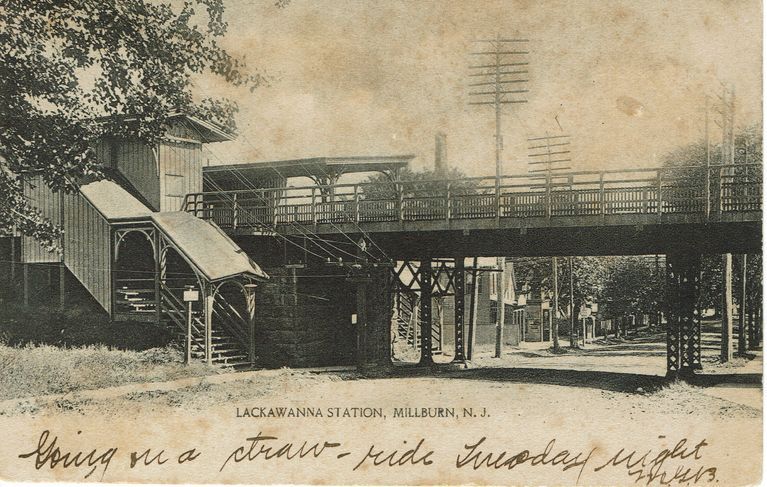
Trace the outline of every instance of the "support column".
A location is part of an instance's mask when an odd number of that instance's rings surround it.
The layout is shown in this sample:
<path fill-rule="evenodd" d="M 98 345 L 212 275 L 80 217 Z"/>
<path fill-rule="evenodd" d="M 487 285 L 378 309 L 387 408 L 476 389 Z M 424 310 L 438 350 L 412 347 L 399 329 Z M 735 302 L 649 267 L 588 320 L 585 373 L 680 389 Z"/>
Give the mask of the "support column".
<path fill-rule="evenodd" d="M 432 354 L 432 302 L 431 293 L 432 289 L 431 262 L 431 258 L 425 258 L 420 261 L 419 270 L 420 287 L 421 297 L 420 301 L 421 333 L 421 357 L 418 365 L 433 365 Z"/>
<path fill-rule="evenodd" d="M 252 364 L 254 364 L 256 360 L 255 317 L 256 313 L 256 291 L 257 285 L 253 284 L 246 284 L 244 288 L 247 312 L 248 332 L 249 345 L 248 354 L 248 361 Z"/>
<path fill-rule="evenodd" d="M 472 360 L 476 339 L 476 323 L 478 300 L 478 284 L 479 274 L 477 269 L 478 265 L 478 258 L 474 257 L 472 262 L 472 281 L 470 305 L 469 325 L 466 356 L 467 360 Z"/>
<path fill-rule="evenodd" d="M 205 360 L 208 365 L 212 365 L 212 318 L 214 302 L 214 299 L 212 286 L 208 285 L 206 288 L 204 297 L 205 341 Z"/>
<path fill-rule="evenodd" d="M 746 354 L 747 348 L 747 335 L 746 331 L 747 323 L 746 319 L 747 279 L 747 254 L 742 254 L 740 261 L 740 294 L 739 299 L 740 303 L 739 314 L 738 352 L 741 355 Z"/>
<path fill-rule="evenodd" d="M 454 339 L 454 357 L 453 362 L 460 363 L 464 363 L 466 359 L 464 351 L 464 333 L 465 299 L 465 274 L 464 257 L 455 257 L 453 280 L 454 288 L 454 310 L 455 314 L 454 323 L 455 328 Z"/>
<path fill-rule="evenodd" d="M 376 373 L 387 372 L 392 366 L 391 358 L 392 330 L 393 279 L 389 268 L 383 267 L 369 267 L 366 274 L 350 278 L 351 282 L 356 283 L 357 291 L 357 322 L 358 338 L 357 364 L 359 371 L 367 373 Z"/>
<path fill-rule="evenodd" d="M 29 268 L 30 264 L 26 262 L 22 263 L 23 279 L 23 303 L 25 307 L 29 306 L 30 290 L 30 285 L 29 278 L 30 280 L 29 272 Z"/>
<path fill-rule="evenodd" d="M 700 351 L 700 314 L 697 308 L 697 300 L 700 288 L 700 280 L 701 258 L 699 254 L 692 252 L 679 252 L 667 255 L 666 262 L 666 300 L 665 304 L 667 321 L 667 369 L 669 374 L 674 373 L 682 376 L 691 374 L 693 370 L 701 368 Z"/>
<path fill-rule="evenodd" d="M 495 355 L 496 358 L 501 358 L 503 353 L 505 317 L 505 303 L 504 299 L 505 295 L 505 257 L 500 257 L 497 261 L 499 269 L 499 273 L 497 279 L 496 295 L 497 297 L 497 315 L 496 332 Z"/>
<path fill-rule="evenodd" d="M 66 276 L 67 270 L 66 266 L 63 262 L 59 264 L 59 305 L 63 307 L 65 305 L 66 297 Z"/>
<path fill-rule="evenodd" d="M 13 231 L 11 235 L 10 242 L 11 249 L 10 266 L 10 282 L 12 285 L 16 283 L 16 238 L 15 225 Z"/>
<path fill-rule="evenodd" d="M 723 254 L 723 281 L 722 285 L 723 295 L 721 335 L 721 350 L 720 359 L 722 363 L 731 361 L 733 357 L 732 337 L 733 333 L 732 301 L 732 254 Z"/>

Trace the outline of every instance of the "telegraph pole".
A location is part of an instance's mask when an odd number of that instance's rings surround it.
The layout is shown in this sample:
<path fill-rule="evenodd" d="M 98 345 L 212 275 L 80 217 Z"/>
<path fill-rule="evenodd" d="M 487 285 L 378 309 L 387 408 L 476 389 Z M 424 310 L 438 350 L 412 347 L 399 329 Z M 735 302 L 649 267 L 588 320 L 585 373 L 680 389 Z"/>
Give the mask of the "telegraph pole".
<path fill-rule="evenodd" d="M 500 178 L 503 172 L 502 163 L 503 140 L 501 131 L 502 121 L 502 105 L 507 104 L 527 103 L 527 99 L 522 99 L 517 96 L 529 92 L 523 85 L 529 81 L 524 75 L 528 74 L 528 69 L 519 69 L 529 65 L 528 61 L 522 60 L 530 52 L 521 50 L 514 50 L 511 46 L 527 43 L 528 39 L 506 39 L 496 35 L 495 39 L 482 39 L 475 42 L 481 49 L 470 54 L 479 58 L 480 62 L 469 66 L 470 72 L 469 76 L 478 79 L 467 86 L 474 89 L 468 93 L 472 99 L 469 105 L 493 105 L 495 113 L 496 189 L 500 184 Z M 517 89 L 511 89 L 515 86 L 521 86 Z"/>
<path fill-rule="evenodd" d="M 471 100 L 469 105 L 493 105 L 495 113 L 495 175 L 496 219 L 501 217 L 501 178 L 503 174 L 502 161 L 503 142 L 502 133 L 502 106 L 506 104 L 524 103 L 528 100 L 513 97 L 529 92 L 525 88 L 512 89 L 513 86 L 524 86 L 528 81 L 525 76 L 529 71 L 520 68 L 530 64 L 522 59 L 530 52 L 522 50 L 515 50 L 512 46 L 527 43 L 528 39 L 506 39 L 497 34 L 494 39 L 482 39 L 474 41 L 480 48 L 471 54 L 479 59 L 478 63 L 468 66 L 471 72 L 469 76 L 478 80 L 469 83 Z M 504 290 L 505 276 L 505 259 L 499 256 L 497 263 L 499 270 L 497 299 L 498 307 L 496 330 L 496 357 L 501 357 L 503 345 L 503 332 L 505 316 Z"/>
<path fill-rule="evenodd" d="M 577 338 L 576 323 L 577 318 L 575 310 L 574 287 L 574 276 L 573 257 L 569 256 L 569 283 L 570 305 L 570 344 L 571 348 L 578 348 Z"/>
<path fill-rule="evenodd" d="M 558 171 L 568 171 L 571 167 L 559 165 L 571 161 L 569 148 L 570 142 L 569 135 L 558 135 L 552 136 L 547 133 L 542 137 L 527 138 L 530 144 L 527 149 L 532 152 L 528 154 L 530 167 L 529 172 L 533 174 L 545 173 L 547 194 L 551 194 L 553 175 Z M 555 255 L 551 261 L 553 280 L 553 306 L 551 310 L 553 314 L 551 329 L 554 349 L 559 349 L 558 330 L 558 300 L 559 296 L 558 287 L 558 259 Z M 539 165 L 545 165 L 541 169 Z"/>
<path fill-rule="evenodd" d="M 553 338 L 553 347 L 555 350 L 559 350 L 558 327 L 558 321 L 559 308 L 558 304 L 559 300 L 558 281 L 558 266 L 557 257 L 552 257 L 552 272 L 553 280 L 552 284 L 553 288 L 552 307 L 551 311 L 553 314 L 551 334 Z"/>
<path fill-rule="evenodd" d="M 729 362 L 732 358 L 733 319 L 732 314 L 732 253 L 725 253 L 723 257 L 723 307 L 721 333 L 721 362 Z M 722 158 L 721 165 L 726 166 L 734 166 L 734 122 L 735 96 L 733 87 L 728 90 L 724 84 L 720 98 L 722 121 L 721 125 L 722 131 Z M 734 174 L 734 167 L 722 167 L 720 171 L 720 188 L 722 188 L 721 180 Z M 719 200 L 719 210 L 721 211 L 726 200 L 726 194 L 720 189 Z"/>

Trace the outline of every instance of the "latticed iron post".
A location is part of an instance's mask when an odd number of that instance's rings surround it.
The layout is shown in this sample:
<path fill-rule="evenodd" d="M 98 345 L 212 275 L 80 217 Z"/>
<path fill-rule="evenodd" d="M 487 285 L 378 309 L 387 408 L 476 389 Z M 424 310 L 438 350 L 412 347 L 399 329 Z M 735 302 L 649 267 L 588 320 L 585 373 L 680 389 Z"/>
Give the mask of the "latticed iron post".
<path fill-rule="evenodd" d="M 701 256 L 694 252 L 674 252 L 668 254 L 666 258 L 666 300 L 665 304 L 667 320 L 667 369 L 669 373 L 676 373 L 680 375 L 690 374 L 693 370 L 701 368 L 700 351 L 700 315 L 697 302 L 700 290 Z"/>
<path fill-rule="evenodd" d="M 421 357 L 419 363 L 421 365 L 433 365 L 432 354 L 432 305 L 431 292 L 432 288 L 431 271 L 431 260 L 429 257 L 421 259 L 418 272 L 421 297 L 420 300 L 420 313 L 421 321 L 420 325 L 421 339 Z"/>
<path fill-rule="evenodd" d="M 455 328 L 454 339 L 454 344 L 455 352 L 453 362 L 463 363 L 466 359 L 464 349 L 464 327 L 465 305 L 465 275 L 464 256 L 455 257 L 453 278 L 454 292 L 454 311 L 455 315 L 454 324 Z"/>

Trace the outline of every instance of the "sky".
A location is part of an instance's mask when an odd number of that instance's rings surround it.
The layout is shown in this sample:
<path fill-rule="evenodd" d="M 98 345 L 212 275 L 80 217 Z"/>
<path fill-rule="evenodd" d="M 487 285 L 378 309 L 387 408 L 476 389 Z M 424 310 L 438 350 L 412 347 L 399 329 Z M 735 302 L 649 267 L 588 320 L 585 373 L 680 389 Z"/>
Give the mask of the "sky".
<path fill-rule="evenodd" d="M 202 96 L 227 96 L 240 104 L 238 140 L 211 146 L 210 164 L 252 162 L 305 157 L 414 154 L 413 169 L 433 168 L 435 132 L 446 133 L 449 165 L 474 176 L 495 174 L 493 107 L 469 105 L 468 86 L 474 39 L 499 36 L 529 38 L 527 104 L 505 105 L 502 117 L 504 174 L 520 174 L 528 171 L 528 138 L 550 133 L 571 135 L 572 169 L 605 169 L 654 166 L 671 149 L 703 138 L 706 96 L 715 102 L 723 83 L 736 89 L 736 126 L 746 126 L 762 120 L 762 14 L 760 1 L 683 0 L 672 2 L 650 1 L 394 1 L 293 0 L 285 9 L 276 8 L 273 0 L 226 0 L 229 29 L 221 44 L 254 68 L 274 78 L 269 86 L 250 91 L 225 85 L 213 76 L 197 80 L 195 91 Z M 719 138 L 720 129 L 712 122 L 712 140 Z"/>

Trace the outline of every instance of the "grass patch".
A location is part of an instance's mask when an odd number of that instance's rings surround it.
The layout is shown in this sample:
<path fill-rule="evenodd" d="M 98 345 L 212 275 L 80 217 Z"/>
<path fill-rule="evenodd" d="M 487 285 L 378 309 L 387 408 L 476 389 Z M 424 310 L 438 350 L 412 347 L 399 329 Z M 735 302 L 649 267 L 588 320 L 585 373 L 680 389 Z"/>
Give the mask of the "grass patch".
<path fill-rule="evenodd" d="M 129 383 L 164 381 L 187 377 L 206 375 L 223 372 L 220 368 L 201 363 L 183 364 L 181 352 L 174 347 L 154 348 L 143 351 L 126 351 L 112 349 L 103 345 L 68 348 L 61 348 L 48 345 L 25 345 L 18 348 L 0 344 L 0 400 L 61 393 L 123 385 Z"/>

